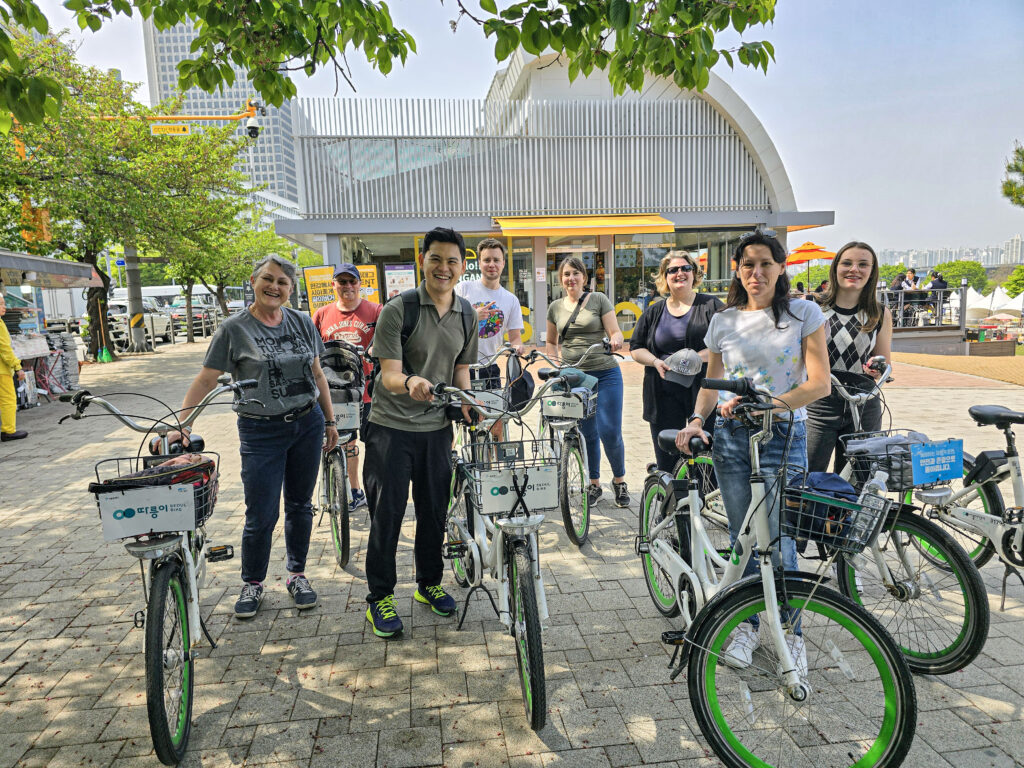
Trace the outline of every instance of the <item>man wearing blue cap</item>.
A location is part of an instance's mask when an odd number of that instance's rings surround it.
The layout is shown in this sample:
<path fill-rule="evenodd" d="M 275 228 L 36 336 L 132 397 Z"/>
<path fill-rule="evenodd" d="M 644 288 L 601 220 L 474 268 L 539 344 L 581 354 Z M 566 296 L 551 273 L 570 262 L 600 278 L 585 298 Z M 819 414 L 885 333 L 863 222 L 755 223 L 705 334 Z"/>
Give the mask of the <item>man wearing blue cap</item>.
<path fill-rule="evenodd" d="M 335 269 L 333 283 L 336 301 L 320 308 L 313 314 L 313 322 L 324 341 L 339 340 L 362 347 L 368 351 L 371 345 L 376 324 L 382 309 L 381 305 L 362 298 L 360 273 L 356 266 L 350 263 L 343 263 Z M 350 509 L 354 510 L 366 505 L 366 498 L 360 482 L 358 450 L 354 441 L 346 446 L 347 468 L 352 497 Z M 370 404 L 370 396 L 364 389 L 358 437 L 365 441 L 366 426 Z M 364 357 L 364 377 L 368 380 L 373 366 Z"/>

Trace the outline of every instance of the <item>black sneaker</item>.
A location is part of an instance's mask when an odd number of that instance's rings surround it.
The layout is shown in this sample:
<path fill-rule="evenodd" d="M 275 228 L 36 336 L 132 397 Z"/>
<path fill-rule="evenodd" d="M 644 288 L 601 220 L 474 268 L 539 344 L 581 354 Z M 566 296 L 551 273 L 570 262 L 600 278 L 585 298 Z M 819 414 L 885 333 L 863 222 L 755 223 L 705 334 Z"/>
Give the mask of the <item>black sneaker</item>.
<path fill-rule="evenodd" d="M 391 637 L 404 629 L 401 619 L 397 615 L 394 595 L 391 594 L 375 602 L 370 602 L 367 610 L 366 617 L 369 622 L 375 635 L 385 638 Z"/>
<path fill-rule="evenodd" d="M 613 481 L 612 484 L 616 506 L 627 508 L 630 506 L 631 501 L 626 482 L 617 482 Z"/>
<path fill-rule="evenodd" d="M 262 584 L 257 582 L 243 584 L 240 596 L 234 607 L 235 616 L 239 618 L 250 618 L 255 616 L 259 609 L 264 595 L 264 588 Z"/>
<path fill-rule="evenodd" d="M 302 574 L 298 574 L 289 579 L 287 586 L 288 591 L 293 598 L 297 609 L 302 610 L 313 608 L 318 605 L 318 596 L 311 586 L 307 578 Z"/>
<path fill-rule="evenodd" d="M 443 588 L 439 586 L 418 587 L 414 594 L 414 600 L 424 604 L 429 605 L 432 611 L 442 616 L 449 616 L 455 613 L 457 606 L 455 601 Z"/>
<path fill-rule="evenodd" d="M 587 486 L 586 492 L 588 508 L 593 507 L 603 494 L 603 488 L 598 484 L 589 483 Z"/>

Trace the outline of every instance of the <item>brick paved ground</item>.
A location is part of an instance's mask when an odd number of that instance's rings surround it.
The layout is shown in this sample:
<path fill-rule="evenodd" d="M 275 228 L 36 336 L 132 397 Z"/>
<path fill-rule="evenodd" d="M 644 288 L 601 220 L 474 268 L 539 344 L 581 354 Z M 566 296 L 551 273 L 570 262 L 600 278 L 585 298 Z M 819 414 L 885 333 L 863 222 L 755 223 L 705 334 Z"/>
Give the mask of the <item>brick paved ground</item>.
<path fill-rule="evenodd" d="M 219 649 L 203 648 L 198 661 L 190 766 L 276 765 L 287 766 L 561 766 L 712 766 L 699 739 L 682 680 L 669 684 L 659 632 L 672 626 L 652 609 L 632 547 L 636 511 L 612 508 L 604 501 L 596 512 L 589 544 L 577 552 L 555 522 L 543 528 L 542 561 L 552 619 L 544 637 L 549 707 L 547 728 L 535 735 L 524 722 L 511 645 L 483 601 L 474 603 L 463 631 L 411 601 L 411 523 L 404 528 L 399 560 L 399 606 L 408 631 L 402 641 L 384 642 L 368 632 L 363 618 L 365 515 L 354 516 L 352 564 L 342 572 L 332 562 L 327 527 L 315 528 L 308 573 L 321 596 L 322 606 L 301 616 L 291 606 L 282 582 L 284 553 L 280 537 L 275 541 L 267 597 L 259 617 L 245 623 L 232 618 L 239 562 L 216 564 L 202 604 Z M 142 606 L 138 564 L 117 545 L 103 545 L 93 500 L 84 490 L 97 458 L 134 454 L 138 440 L 108 418 L 55 424 L 68 407 L 56 404 L 19 415 L 19 424 L 33 433 L 29 441 L 0 446 L 0 766 L 155 766 L 146 720 L 141 631 L 132 629 L 131 616 Z M 1012 765 L 1024 752 L 1024 589 L 1012 587 L 1004 614 L 994 610 L 989 645 L 974 665 L 952 676 L 916 678 L 921 713 L 917 739 L 907 764 L 933 768 Z M 1024 408 L 1024 388 L 902 365 L 889 398 L 898 425 L 964 437 L 969 451 L 999 445 L 994 432 L 973 427 L 965 413 L 969 403 L 998 401 Z M 179 345 L 152 356 L 83 370 L 83 384 L 99 394 L 141 389 L 177 405 L 201 358 L 202 347 Z M 209 531 L 215 541 L 238 544 L 243 517 L 234 421 L 226 407 L 202 420 L 200 430 L 222 455 L 222 491 Z M 639 370 L 627 363 L 625 434 L 629 452 L 628 481 L 637 491 L 650 453 L 648 428 L 639 418 Z M 999 569 L 991 564 L 983 572 L 992 594 L 997 594 Z"/>

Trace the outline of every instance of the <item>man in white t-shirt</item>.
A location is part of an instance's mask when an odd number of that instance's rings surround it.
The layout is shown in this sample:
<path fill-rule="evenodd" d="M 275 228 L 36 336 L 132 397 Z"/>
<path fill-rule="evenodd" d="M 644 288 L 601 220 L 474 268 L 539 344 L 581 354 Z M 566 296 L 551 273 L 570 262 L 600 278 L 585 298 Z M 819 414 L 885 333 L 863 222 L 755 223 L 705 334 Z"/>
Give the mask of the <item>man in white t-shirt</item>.
<path fill-rule="evenodd" d="M 476 310 L 479 321 L 479 362 L 485 362 L 493 356 L 503 343 L 503 337 L 507 333 L 511 344 L 519 352 L 522 348 L 521 332 L 524 327 L 520 302 L 514 294 L 501 287 L 500 280 L 506 261 L 506 248 L 502 242 L 494 238 L 486 238 L 478 243 L 477 250 L 481 279 L 457 283 L 455 290 L 456 294 L 468 300 Z M 473 387 L 483 389 L 497 389 L 501 388 L 500 371 L 497 363 L 473 373 L 478 383 Z"/>

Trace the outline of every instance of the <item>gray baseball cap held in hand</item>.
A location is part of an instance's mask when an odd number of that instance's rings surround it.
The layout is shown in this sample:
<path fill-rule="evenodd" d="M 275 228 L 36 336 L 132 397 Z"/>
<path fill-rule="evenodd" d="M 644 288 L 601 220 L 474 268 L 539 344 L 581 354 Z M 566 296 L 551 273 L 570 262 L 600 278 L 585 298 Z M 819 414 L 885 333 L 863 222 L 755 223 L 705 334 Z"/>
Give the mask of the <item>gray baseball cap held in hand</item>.
<path fill-rule="evenodd" d="M 665 380 L 687 387 L 691 386 L 695 378 L 701 371 L 703 363 L 698 353 L 692 349 L 684 348 L 674 353 L 664 360 L 669 369 L 665 376 Z"/>

